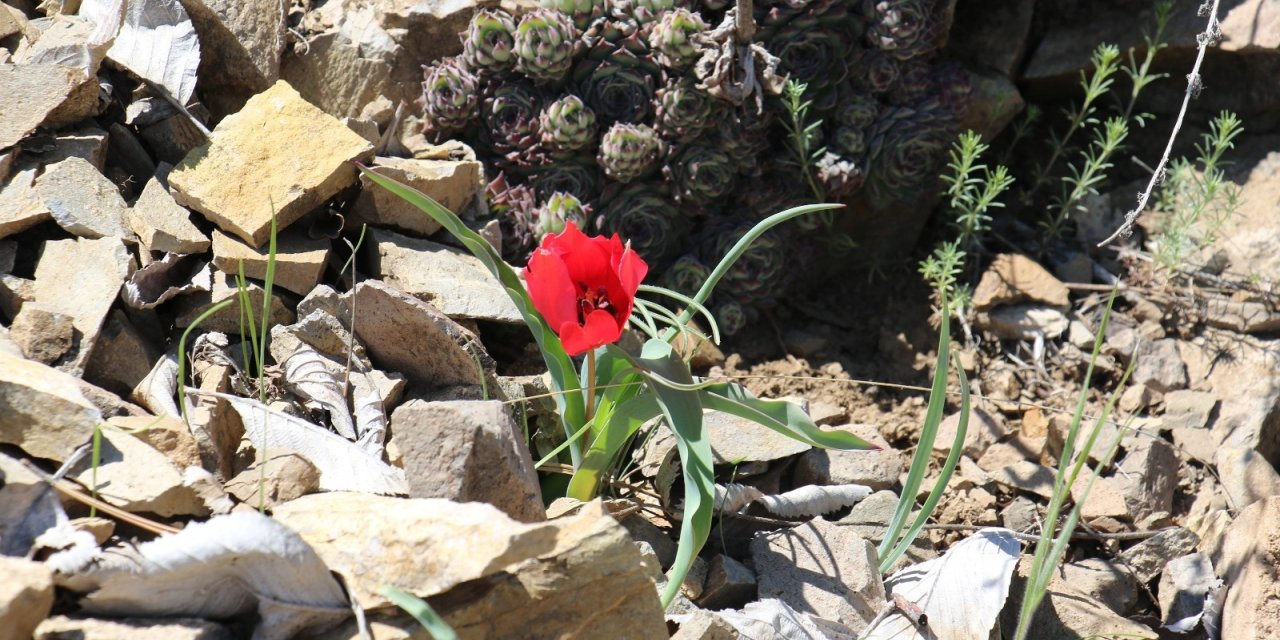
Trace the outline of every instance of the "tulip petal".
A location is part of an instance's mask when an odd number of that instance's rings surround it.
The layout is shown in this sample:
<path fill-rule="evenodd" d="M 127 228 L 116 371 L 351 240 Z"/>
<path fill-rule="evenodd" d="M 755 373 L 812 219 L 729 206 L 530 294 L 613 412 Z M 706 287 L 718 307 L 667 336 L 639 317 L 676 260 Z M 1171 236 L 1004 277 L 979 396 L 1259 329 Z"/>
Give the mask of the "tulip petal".
<path fill-rule="evenodd" d="M 623 324 L 606 310 L 596 309 L 588 314 L 582 330 L 585 338 L 592 348 L 617 341 L 621 336 Z"/>
<path fill-rule="evenodd" d="M 557 327 L 567 323 L 577 324 L 578 310 L 577 289 L 562 259 L 555 253 L 538 248 L 531 257 L 526 268 L 526 285 L 533 305 L 543 316 L 551 327 Z"/>
<path fill-rule="evenodd" d="M 617 271 L 618 277 L 628 296 L 633 298 L 648 271 L 648 265 L 633 251 L 628 243 L 621 256 Z"/>
<path fill-rule="evenodd" d="M 612 271 L 607 239 L 601 237 L 589 238 L 571 224 L 566 224 L 566 229 L 555 239 L 554 250 L 558 251 L 573 282 L 593 289 L 606 287 Z"/>

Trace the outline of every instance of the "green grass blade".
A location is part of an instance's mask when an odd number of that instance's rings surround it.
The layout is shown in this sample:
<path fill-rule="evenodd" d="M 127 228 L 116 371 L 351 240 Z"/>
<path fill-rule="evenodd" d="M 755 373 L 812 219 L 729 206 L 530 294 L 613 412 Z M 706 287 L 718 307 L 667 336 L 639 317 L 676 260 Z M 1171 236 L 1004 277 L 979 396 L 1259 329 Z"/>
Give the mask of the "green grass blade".
<path fill-rule="evenodd" d="M 931 458 L 933 446 L 944 413 L 950 348 L 950 318 L 943 312 L 939 335 L 938 354 L 930 394 L 930 398 L 916 451 L 911 462 L 908 475 L 903 487 L 898 506 L 877 550 L 878 557 L 886 559 L 898 538 L 915 503 L 915 499 Z M 948 309 L 947 297 L 942 291 L 940 309 Z M 883 574 L 889 568 L 882 559 L 880 569 Z"/>
<path fill-rule="evenodd" d="M 596 416 L 596 421 L 604 425 L 584 453 L 581 465 L 572 474 L 566 496 L 582 500 L 590 500 L 596 496 L 605 471 L 613 466 L 620 452 L 644 423 L 663 413 L 653 393 L 646 393 L 615 404 L 607 414 Z"/>
<path fill-rule="evenodd" d="M 567 435 L 585 423 L 585 399 L 581 390 L 581 384 L 572 360 L 566 353 L 558 337 L 548 326 L 533 306 L 523 282 L 512 268 L 504 262 L 494 248 L 478 234 L 470 229 L 452 212 L 428 196 L 413 188 L 381 175 L 363 166 L 358 166 L 361 173 L 371 181 L 417 207 L 445 228 L 498 279 L 529 327 L 549 370 L 556 393 L 555 398 Z M 575 465 L 580 462 L 580 450 L 576 445 L 569 448 Z"/>
<path fill-rule="evenodd" d="M 178 394 L 181 414 L 184 422 L 190 430 L 190 425 L 187 407 L 185 388 L 186 360 L 186 344 L 190 333 L 209 317 L 217 313 L 236 302 L 236 298 L 229 298 L 212 306 L 194 319 L 184 331 L 180 339 L 178 347 Z"/>
<path fill-rule="evenodd" d="M 425 601 L 395 587 L 388 585 L 380 587 L 379 592 L 413 617 L 431 635 L 434 640 L 458 640 L 459 636 Z"/>
<path fill-rule="evenodd" d="M 910 527 L 888 554 L 880 558 L 880 569 L 884 574 L 905 553 L 917 537 L 946 491 L 951 477 L 960 459 L 970 416 L 970 394 L 966 377 L 957 357 L 955 363 L 959 378 L 959 384 L 961 392 L 960 417 L 956 435 L 947 458 L 943 465 L 938 479 L 917 516 Z"/>

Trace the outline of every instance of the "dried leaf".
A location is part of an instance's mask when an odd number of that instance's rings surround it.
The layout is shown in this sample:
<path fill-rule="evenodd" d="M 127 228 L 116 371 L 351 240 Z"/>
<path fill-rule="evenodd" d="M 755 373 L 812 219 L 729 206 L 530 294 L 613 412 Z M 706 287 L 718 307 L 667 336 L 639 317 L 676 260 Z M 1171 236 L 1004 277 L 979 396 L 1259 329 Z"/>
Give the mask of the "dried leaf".
<path fill-rule="evenodd" d="M 175 400 L 177 390 L 178 360 L 176 354 L 171 352 L 160 358 L 147 375 L 132 391 L 131 399 L 150 411 L 153 415 L 180 417 L 181 413 Z"/>
<path fill-rule="evenodd" d="M 848 484 L 844 485 L 826 486 L 809 485 L 781 494 L 757 498 L 754 502 L 761 505 L 772 514 L 785 518 L 797 518 L 817 516 L 850 506 L 869 496 L 872 492 L 870 488 L 863 485 Z"/>
<path fill-rule="evenodd" d="M 23 467 L 19 460 L 0 452 L 0 555 L 26 557 L 39 536 L 67 519 L 57 494 L 51 486 Z"/>
<path fill-rule="evenodd" d="M 302 342 L 284 362 L 285 381 L 286 387 L 306 400 L 322 408 L 328 412 L 332 426 L 337 433 L 349 440 L 356 440 L 357 433 L 347 406 L 344 384 L 330 368 L 330 362 L 322 355 L 308 344 Z"/>
<path fill-rule="evenodd" d="M 187 255 L 168 253 L 160 260 L 152 263 L 136 271 L 123 287 L 123 298 L 128 305 L 136 309 L 151 309 L 179 295 L 198 292 L 207 292 L 212 290 L 212 270 L 209 264 Z"/>
<path fill-rule="evenodd" d="M 733 483 L 726 485 L 715 485 L 714 507 L 717 512 L 728 513 L 739 512 L 753 501 L 765 496 L 757 487 L 742 484 Z"/>
<path fill-rule="evenodd" d="M 138 546 L 101 551 L 78 566 L 60 561 L 58 583 L 76 591 L 92 591 L 80 603 L 87 613 L 121 616 L 189 616 L 205 618 L 228 618 L 256 611 L 260 617 L 253 638 L 263 640 L 286 639 L 329 626 L 351 614 L 344 592 L 314 550 L 292 530 L 254 511 L 215 517 L 206 522 L 192 524 L 180 532 Z"/>
<path fill-rule="evenodd" d="M 186 104 L 194 92 L 200 58 L 199 40 L 191 20 L 178 0 L 128 0 L 123 19 L 107 57 L 144 79 L 164 88 L 181 104 Z M 83 0 L 81 14 L 97 21 L 99 16 L 107 14 L 109 4 L 120 3 L 120 0 Z"/>
<path fill-rule="evenodd" d="M 885 582 L 892 595 L 919 606 L 927 617 L 929 636 L 923 635 L 907 617 L 897 610 L 889 614 L 865 636 L 866 640 L 928 640 L 935 637 L 958 640 L 987 640 L 1007 598 L 1010 582 L 1020 554 L 1020 544 L 1008 529 L 986 528 L 952 546 L 942 557 L 905 568 Z"/>
<path fill-rule="evenodd" d="M 383 398 L 379 395 L 377 387 L 364 371 L 352 371 L 352 391 L 356 431 L 359 435 L 358 444 L 372 456 L 381 459 L 384 453 L 387 422 Z"/>
<path fill-rule="evenodd" d="M 188 389 L 188 393 L 195 396 L 212 397 L 227 401 L 242 419 L 247 435 L 256 448 L 274 453 L 282 451 L 294 452 L 309 460 L 320 472 L 320 489 L 327 491 L 355 491 L 387 495 L 408 494 L 408 485 L 401 471 L 372 456 L 359 446 L 325 429 L 301 419 L 269 408 L 255 400 L 214 392 Z"/>

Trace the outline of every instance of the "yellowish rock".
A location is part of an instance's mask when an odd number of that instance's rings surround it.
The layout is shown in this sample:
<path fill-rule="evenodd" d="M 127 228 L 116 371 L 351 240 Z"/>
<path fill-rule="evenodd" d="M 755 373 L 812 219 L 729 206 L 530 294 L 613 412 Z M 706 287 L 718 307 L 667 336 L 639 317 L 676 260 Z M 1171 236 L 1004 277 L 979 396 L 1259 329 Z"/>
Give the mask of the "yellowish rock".
<path fill-rule="evenodd" d="M 437 160 L 379 157 L 374 160 L 372 169 L 380 174 L 406 184 L 426 194 L 451 211 L 458 213 L 471 203 L 482 185 L 483 166 L 475 160 Z M 352 211 L 352 222 L 366 222 L 379 226 L 389 226 L 420 236 L 430 235 L 439 229 L 440 225 L 418 208 L 373 183 L 366 176 L 360 176 L 363 190 Z"/>
<path fill-rule="evenodd" d="M 1034 260 L 1019 254 L 1002 254 L 997 256 L 982 277 L 973 295 L 973 303 L 976 310 L 987 310 L 1000 305 L 1031 301 L 1062 308 L 1069 304 L 1068 289 L 1060 281 Z"/>
<path fill-rule="evenodd" d="M 306 295 L 318 282 L 323 272 L 330 250 L 330 243 L 326 238 L 312 239 L 303 230 L 295 228 L 278 234 L 274 280 L 274 285 L 301 295 Z M 261 280 L 265 279 L 269 258 L 268 248 L 255 249 L 215 229 L 213 233 L 213 265 L 227 274 L 237 274 L 242 263 L 245 277 Z"/>
<path fill-rule="evenodd" d="M 76 448 L 89 441 L 96 426 L 102 422 L 102 414 L 82 394 L 74 377 L 42 364 L 16 357 L 0 350 L 0 443 L 14 444 L 32 456 L 60 461 L 65 460 Z"/>
<path fill-rule="evenodd" d="M 53 571 L 42 563 L 19 558 L 0 556 L 0 606 L 0 640 L 30 638 L 33 631 L 51 611 L 54 599 Z"/>
<path fill-rule="evenodd" d="M 178 205 L 165 187 L 153 177 L 146 185 L 141 196 L 129 211 L 128 220 L 130 226 L 148 250 L 185 254 L 202 253 L 208 250 L 211 241 L 191 222 L 189 212 Z"/>
<path fill-rule="evenodd" d="M 374 146 L 333 117 L 307 102 L 286 82 L 281 81 L 249 100 L 241 111 L 224 119 L 212 133 L 209 143 L 190 152 L 168 177 L 176 201 L 205 215 L 228 233 L 236 235 L 254 247 L 261 247 L 269 239 L 273 209 L 279 230 L 285 228 L 357 180 L 354 162 L 370 159 Z"/>

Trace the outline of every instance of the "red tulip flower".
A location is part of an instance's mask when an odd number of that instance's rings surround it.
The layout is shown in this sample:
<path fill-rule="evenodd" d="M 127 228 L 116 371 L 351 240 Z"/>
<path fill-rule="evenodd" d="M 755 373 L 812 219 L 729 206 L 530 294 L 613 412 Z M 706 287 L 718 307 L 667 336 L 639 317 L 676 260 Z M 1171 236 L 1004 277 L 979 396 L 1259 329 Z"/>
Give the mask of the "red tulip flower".
<path fill-rule="evenodd" d="M 573 223 L 569 222 L 560 234 L 547 234 L 528 262 L 525 271 L 527 286 L 533 304 L 560 338 L 568 355 L 578 355 L 618 340 L 631 314 L 637 290 L 648 269 L 647 264 L 615 235 L 611 237 L 587 237 Z"/>

